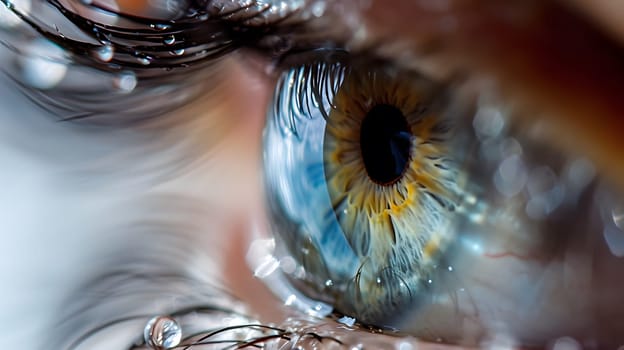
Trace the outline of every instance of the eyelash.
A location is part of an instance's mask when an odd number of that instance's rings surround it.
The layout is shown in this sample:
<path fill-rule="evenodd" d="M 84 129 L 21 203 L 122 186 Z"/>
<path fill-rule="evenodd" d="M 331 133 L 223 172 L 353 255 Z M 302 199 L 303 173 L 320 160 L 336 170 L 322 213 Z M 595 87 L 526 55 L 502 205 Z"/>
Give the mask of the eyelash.
<path fill-rule="evenodd" d="M 185 105 L 213 88 L 215 76 L 219 75 L 220 58 L 244 47 L 260 51 L 266 56 L 276 53 L 261 39 L 280 30 L 271 18 L 270 5 L 260 5 L 253 1 L 239 6 L 203 7 L 198 3 L 189 4 L 186 17 L 172 21 L 154 21 L 136 16 L 114 13 L 94 3 L 77 5 L 113 15 L 125 22 L 118 26 L 93 21 L 67 9 L 57 0 L 45 0 L 37 5 L 50 6 L 89 39 L 75 38 L 57 26 L 51 29 L 44 19 L 39 19 L 15 6 L 9 6 L 9 0 L 1 0 L 9 9 L 39 35 L 35 35 L 22 30 L 16 30 L 7 37 L 0 37 L 0 44 L 6 47 L 20 60 L 37 59 L 48 60 L 40 50 L 28 53 L 20 42 L 32 40 L 33 36 L 46 38 L 60 47 L 68 58 L 58 63 L 69 68 L 67 72 L 83 72 L 102 79 L 97 89 L 71 86 L 48 89 L 39 89 L 24 81 L 18 71 L 4 69 L 3 73 L 37 106 L 64 121 L 79 121 L 84 124 L 104 126 L 129 126 L 164 115 Z M 291 23 L 286 25 L 281 20 L 279 28 L 302 25 L 302 21 L 291 19 Z M 176 90 L 177 100 L 170 99 L 170 90 Z M 146 96 L 150 96 L 151 104 L 142 103 Z"/>
<path fill-rule="evenodd" d="M 144 26 L 144 33 L 96 24 L 67 10 L 56 0 L 47 1 L 85 33 L 104 45 L 96 45 L 72 39 L 58 31 L 48 30 L 45 24 L 11 6 L 12 11 L 41 36 L 53 41 L 71 55 L 68 65 L 72 70 L 87 69 L 92 73 L 116 78 L 133 77 L 140 83 L 129 93 L 122 91 L 112 99 L 116 101 L 111 107 L 110 91 L 57 88 L 43 90 L 32 87 L 22 81 L 16 72 L 7 71 L 3 72 L 36 106 L 63 120 L 102 126 L 130 126 L 177 109 L 215 85 L 207 76 L 215 73 L 210 66 L 222 56 L 261 38 L 255 35 L 226 37 L 228 30 L 224 28 L 210 34 L 204 34 L 208 47 L 195 46 L 203 54 L 194 56 L 181 39 L 179 44 L 170 45 L 163 42 L 176 33 L 188 34 L 189 29 L 204 30 L 207 23 L 200 21 L 203 14 L 197 13 L 187 21 L 154 24 L 141 18 L 119 15 L 125 19 Z M 200 282 L 177 267 L 184 259 L 175 260 L 176 251 L 138 257 L 135 251 L 150 251 L 151 246 L 125 250 L 131 261 L 121 264 L 117 260 L 106 269 L 88 281 L 65 304 L 72 308 L 62 310 L 65 317 L 54 331 L 57 336 L 47 340 L 54 348 L 81 349 L 116 332 L 117 327 L 138 325 L 153 316 L 155 308 L 134 314 L 131 310 L 147 306 L 142 300 L 152 293 L 166 293 L 180 285 L 180 290 L 171 293 L 189 299 L 197 298 L 200 304 L 163 310 L 163 314 L 173 317 L 180 323 L 195 322 L 199 314 L 207 318 L 222 320 L 224 315 L 239 317 L 238 324 L 228 327 L 202 328 L 197 334 L 186 337 L 182 342 L 189 348 L 210 344 L 230 344 L 236 348 L 255 347 L 260 343 L 266 346 L 275 342 L 278 347 L 331 342 L 339 346 L 344 345 L 340 340 L 316 331 L 314 325 L 284 328 L 260 324 L 232 306 L 237 303 L 236 298 L 225 293 L 217 286 Z M 168 84 L 177 89 L 176 94 L 191 96 L 173 105 L 168 98 L 164 109 L 160 105 L 147 110 L 131 112 L 147 96 L 153 99 L 156 88 L 166 97 L 170 92 L 161 89 Z M 178 242 L 164 242 L 167 238 L 149 237 L 154 247 L 176 247 L 187 257 L 188 251 L 181 237 Z M 227 26 L 235 26 L 261 16 L 269 8 L 265 8 L 250 16 L 242 16 L 230 22 Z M 109 46 L 114 54 L 112 58 L 103 63 L 96 50 Z M 7 48 L 19 57 L 29 55 L 9 41 L 0 41 Z M 144 41 L 141 54 L 137 55 L 134 46 L 124 44 L 123 40 Z M 133 264 L 148 265 L 153 269 L 138 275 Z M 246 9 L 242 8 L 221 14 L 215 20 L 230 17 Z M 136 61 L 147 56 L 154 58 L 147 67 Z M 183 57 L 172 57 L 170 50 L 185 49 Z M 130 349 L 147 348 L 145 341 L 137 341 Z M 261 43 L 254 48 L 275 55 L 275 50 L 263 48 Z M 272 32 L 268 26 L 263 35 Z M 196 292 L 209 293 L 208 298 Z M 115 253 L 116 260 L 124 254 Z M 180 88 L 178 81 L 186 81 Z M 124 266 L 111 270 L 111 266 Z M 8 0 L 1 0 L 8 6 Z"/>

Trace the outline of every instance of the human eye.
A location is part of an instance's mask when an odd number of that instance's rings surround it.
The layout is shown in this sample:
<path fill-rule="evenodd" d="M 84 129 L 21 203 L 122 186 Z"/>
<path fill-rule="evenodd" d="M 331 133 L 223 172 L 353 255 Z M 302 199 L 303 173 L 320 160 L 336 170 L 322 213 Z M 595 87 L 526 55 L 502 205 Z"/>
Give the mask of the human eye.
<path fill-rule="evenodd" d="M 549 344 L 564 336 L 563 345 L 603 347 L 621 343 L 619 317 L 617 294 L 619 223 L 616 218 L 621 169 L 618 159 L 618 99 L 619 65 L 606 57 L 557 62 L 546 60 L 554 37 L 532 46 L 545 29 L 547 17 L 563 7 L 532 3 L 454 2 L 360 2 L 306 2 L 307 11 L 290 13 L 286 2 L 155 2 L 147 10 L 133 6 L 144 2 L 83 1 L 51 1 L 57 8 L 104 25 L 97 27 L 108 36 L 70 42 L 59 20 L 37 22 L 60 46 L 70 49 L 73 58 L 106 72 L 107 84 L 126 108 L 108 108 L 106 94 L 91 95 L 105 99 L 80 100 L 85 94 L 47 88 L 55 79 L 43 81 L 44 98 L 54 93 L 55 115 L 86 125 L 141 125 L 191 102 L 202 90 L 217 91 L 213 73 L 229 66 L 218 63 L 222 56 L 236 51 L 236 59 L 247 63 L 246 56 L 275 63 L 278 84 L 268 117 L 265 141 L 267 191 L 278 251 L 262 260 L 256 271 L 286 303 L 311 307 L 302 311 L 319 316 L 332 309 L 362 323 L 357 332 L 341 323 L 287 320 L 276 325 L 263 325 L 248 316 L 211 283 L 202 283 L 187 270 L 201 264 L 192 258 L 198 247 L 214 255 L 204 263 L 227 272 L 223 278 L 230 281 L 247 274 L 226 265 L 244 260 L 239 249 L 227 260 L 215 240 L 239 240 L 232 230 L 220 231 L 201 245 L 183 234 L 204 230 L 185 221 L 209 214 L 183 216 L 170 228 L 164 216 L 193 209 L 168 196 L 156 213 L 167 213 L 147 227 L 148 233 L 122 245 L 119 255 L 101 262 L 105 276 L 95 274 L 63 313 L 71 316 L 52 339 L 75 348 L 107 347 L 145 348 L 143 328 L 156 313 L 181 323 L 184 346 L 251 346 L 415 348 L 414 336 L 433 342 L 499 347 Z M 368 241 L 357 235 L 370 213 L 383 209 L 383 201 L 366 199 L 361 185 L 340 193 L 349 180 L 391 188 L 401 187 L 422 205 L 396 210 L 397 225 L 379 220 L 373 229 L 383 233 Z M 417 261 L 403 260 L 403 270 L 395 268 L 400 257 L 391 250 L 412 226 L 412 219 L 421 222 L 431 249 L 423 249 L 423 241 L 401 247 L 403 254 L 421 255 Z M 200 19 L 198 28 L 182 19 L 184 14 L 207 8 L 215 10 L 225 22 Z M 561 79 L 543 81 L 529 63 L 551 63 Z M 362 110 L 373 98 L 380 107 L 366 119 L 344 109 Z M 241 289 L 251 306 L 259 294 L 248 280 Z M 552 287 L 570 298 L 545 299 L 538 293 Z M 385 201 L 401 206 L 394 192 L 384 190 Z M 349 155 L 358 173 L 342 163 L 340 154 Z M 233 192 L 221 192 L 215 207 L 223 205 Z M 162 230 L 179 238 L 173 240 L 149 233 Z M 604 121 L 586 128 L 593 112 Z M 521 23 L 535 24 L 533 36 L 520 35 L 528 28 Z M 592 75 L 593 66 L 580 64 L 598 61 L 598 75 Z M 148 110 L 138 108 L 147 98 L 154 102 Z M 405 178 L 420 178 L 418 186 L 406 184 Z M 596 54 L 610 42 L 596 41 Z M 263 110 L 263 101 L 243 111 Z M 373 157 L 357 158 L 358 147 Z M 520 311 L 526 312 L 515 323 L 508 321 Z M 482 47 L 470 34 L 484 35 Z M 599 304 L 600 312 L 587 311 L 587 307 Z M 265 274 L 277 266 L 286 273 L 280 273 Z M 196 185 L 213 178 L 194 178 Z M 234 192 L 246 201 L 249 193 Z M 231 159 L 248 159 L 238 152 Z M 359 196 L 360 202 L 340 201 Z M 213 270 L 202 277 L 214 280 Z M 385 129 L 384 138 L 372 131 Z M 183 97 L 172 105 L 169 97 Z M 586 80 L 576 80 L 582 71 Z"/>
<path fill-rule="evenodd" d="M 484 72 L 466 71 L 466 61 L 491 59 L 487 54 L 468 52 L 452 45 L 422 53 L 416 40 L 401 47 L 401 56 L 397 61 L 395 48 L 383 53 L 351 43 L 334 49 L 313 51 L 294 57 L 281 77 L 276 88 L 265 131 L 265 171 L 272 230 L 277 236 L 277 256 L 291 266 L 285 276 L 305 295 L 332 305 L 337 312 L 367 325 L 435 342 L 475 346 L 545 347 L 561 337 L 573 337 L 583 347 L 609 347 L 621 344 L 621 310 L 615 308 L 619 287 L 615 281 L 621 269 L 619 237 L 620 183 L 616 170 L 594 151 L 605 142 L 577 129 L 581 116 L 566 107 L 557 106 L 563 95 L 574 96 L 582 86 L 593 93 L 614 80 L 614 75 L 595 82 L 584 71 L 564 72 L 560 66 L 584 68 L 603 60 L 615 76 L 621 77 L 620 67 L 602 52 L 588 56 L 584 45 L 573 45 L 581 60 L 571 59 L 539 72 L 549 77 L 517 77 L 515 81 L 493 79 L 483 84 Z M 574 22 L 574 31 L 590 48 L 603 37 L 590 34 L 572 13 L 554 15 L 549 8 L 519 7 L 514 15 L 523 16 L 546 37 L 553 34 L 539 26 L 540 16 L 552 15 L 560 31 Z M 619 105 L 603 94 L 584 101 L 611 118 L 608 109 Z M 483 69 L 511 75 L 506 65 L 532 65 L 512 56 Z M 548 47 L 539 42 L 539 47 L 555 55 L 538 60 L 558 60 L 570 47 Z M 405 25 L 400 30 L 385 22 L 395 35 L 406 29 L 414 40 L 432 33 L 414 34 L 418 25 Z M 478 9 L 495 13 L 493 23 L 509 31 L 496 6 Z M 585 85 L 562 87 L 558 79 L 581 80 Z M 460 49 L 462 59 L 445 56 L 444 50 Z M 429 55 L 452 63 L 429 65 Z M 455 12 L 454 23 L 461 28 L 463 18 Z M 578 135 L 571 145 L 568 133 Z M 302 305 L 313 311 L 317 304 Z"/>

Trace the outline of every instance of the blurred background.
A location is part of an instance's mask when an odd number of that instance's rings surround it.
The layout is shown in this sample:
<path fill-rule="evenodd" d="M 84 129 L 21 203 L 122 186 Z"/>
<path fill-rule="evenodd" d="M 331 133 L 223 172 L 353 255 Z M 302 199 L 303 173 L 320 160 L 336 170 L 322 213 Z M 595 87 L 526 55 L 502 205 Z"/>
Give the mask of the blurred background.
<path fill-rule="evenodd" d="M 251 213 L 257 212 L 260 204 L 259 146 L 266 91 L 260 78 L 251 76 L 234 59 L 218 63 L 220 75 L 210 74 L 214 87 L 201 93 L 201 97 L 175 111 L 135 125 L 113 126 L 90 124 L 88 119 L 69 122 L 58 121 L 63 117 L 34 103 L 11 76 L 25 77 L 25 69 L 16 62 L 16 56 L 9 48 L 0 47 L 0 69 L 5 73 L 0 79 L 0 194 L 0 229 L 3 243 L 0 258 L 0 323 L 4 328 L 0 335 L 0 344 L 7 348 L 36 349 L 59 335 L 54 333 L 68 300 L 86 280 L 115 267 L 106 264 L 128 258 L 128 250 L 145 248 L 142 254 L 150 256 L 150 250 L 165 244 L 171 244 L 170 251 L 195 247 L 196 258 L 193 264 L 200 274 L 219 284 L 233 276 L 247 274 L 243 256 L 248 238 Z M 188 241 L 178 247 L 162 237 L 179 235 Z M 228 254 L 231 258 L 226 265 L 220 263 Z M 165 256 L 151 256 L 154 261 L 164 260 Z"/>

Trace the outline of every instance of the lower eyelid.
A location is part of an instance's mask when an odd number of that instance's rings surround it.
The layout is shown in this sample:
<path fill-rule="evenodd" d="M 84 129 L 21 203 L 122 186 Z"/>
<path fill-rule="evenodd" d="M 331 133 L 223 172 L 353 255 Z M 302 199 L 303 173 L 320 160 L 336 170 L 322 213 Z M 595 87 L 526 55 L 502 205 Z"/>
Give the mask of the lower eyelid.
<path fill-rule="evenodd" d="M 126 227 L 119 227 L 108 233 L 108 239 L 102 239 L 101 246 L 110 248 L 94 250 L 90 256 L 90 266 L 85 268 L 89 278 L 67 298 L 65 302 L 54 314 L 55 324 L 54 331 L 44 338 L 52 348 L 84 349 L 107 346 L 113 349 L 123 349 L 143 338 L 143 328 L 149 319 L 160 314 L 177 316 L 185 326 L 184 333 L 187 337 L 194 327 L 222 326 L 222 321 L 228 317 L 239 317 L 241 322 L 245 321 L 245 307 L 225 291 L 216 278 L 219 266 L 215 266 L 218 260 L 207 258 L 198 246 L 209 246 L 210 237 L 196 237 L 200 227 L 189 223 L 199 222 L 198 217 L 213 217 L 211 221 L 215 229 L 228 227 L 216 217 L 201 211 L 193 213 L 204 206 L 183 197 L 155 197 L 150 200 L 151 212 L 157 213 L 168 212 L 168 219 L 142 222 Z M 201 316 L 194 319 L 191 311 L 182 311 L 187 308 L 197 309 Z M 138 209 L 133 216 L 141 217 Z"/>

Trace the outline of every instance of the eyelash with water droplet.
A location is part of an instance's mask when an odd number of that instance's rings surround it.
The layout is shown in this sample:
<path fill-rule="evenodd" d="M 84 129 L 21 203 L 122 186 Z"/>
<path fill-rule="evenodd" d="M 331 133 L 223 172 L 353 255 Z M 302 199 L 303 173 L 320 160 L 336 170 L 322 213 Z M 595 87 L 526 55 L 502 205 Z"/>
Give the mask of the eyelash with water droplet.
<path fill-rule="evenodd" d="M 147 70 L 160 69 L 188 68 L 220 57 L 258 39 L 271 30 L 272 22 L 265 25 L 247 25 L 254 19 L 262 16 L 270 9 L 269 5 L 259 5 L 255 2 L 226 11 L 210 10 L 207 5 L 190 4 L 186 16 L 175 20 L 154 20 L 115 12 L 93 3 L 81 5 L 89 9 L 99 11 L 125 21 L 125 26 L 102 23 L 82 16 L 66 8 L 57 0 L 45 0 L 43 4 L 48 4 L 73 24 L 75 28 L 97 43 L 73 38 L 68 34 L 62 32 L 55 24 L 53 29 L 43 21 L 23 12 L 11 5 L 9 0 L 1 1 L 23 21 L 42 36 L 58 45 L 71 54 L 73 60 L 80 64 L 93 66 L 101 70 L 116 71 L 123 69 Z M 105 46 L 110 47 L 113 56 L 104 62 L 93 53 Z M 145 65 L 145 59 L 150 63 Z"/>
<path fill-rule="evenodd" d="M 68 9 L 58 0 L 41 0 L 35 5 L 48 7 L 58 18 L 59 23 L 68 21 L 71 29 L 55 24 L 55 20 L 37 17 L 41 11 L 24 12 L 7 0 L 0 0 L 26 25 L 9 32 L 0 32 L 0 43 L 19 59 L 29 59 L 33 54 L 22 44 L 37 38 L 45 38 L 60 47 L 64 57 L 62 62 L 69 70 L 84 71 L 92 76 L 107 79 L 97 91 L 74 86 L 38 89 L 25 83 L 10 64 L 0 68 L 2 73 L 15 83 L 16 88 L 26 95 L 35 105 L 65 121 L 78 121 L 100 125 L 130 125 L 174 111 L 208 91 L 220 87 L 215 77 L 220 71 L 214 67 L 222 57 L 244 47 L 254 49 L 271 56 L 271 46 L 261 40 L 266 36 L 284 30 L 284 27 L 301 25 L 303 20 L 295 19 L 296 10 L 276 19 L 270 5 L 249 1 L 237 5 L 221 6 L 215 1 L 204 3 L 192 2 L 189 6 L 184 17 L 172 21 L 154 20 L 113 12 L 92 2 L 76 5 L 119 18 L 119 24 L 114 25 L 98 22 Z M 124 84 L 126 78 L 131 88 L 123 87 L 116 91 L 110 87 Z M 44 58 L 46 54 L 36 53 Z M 221 74 L 221 79 L 229 78 Z"/>

